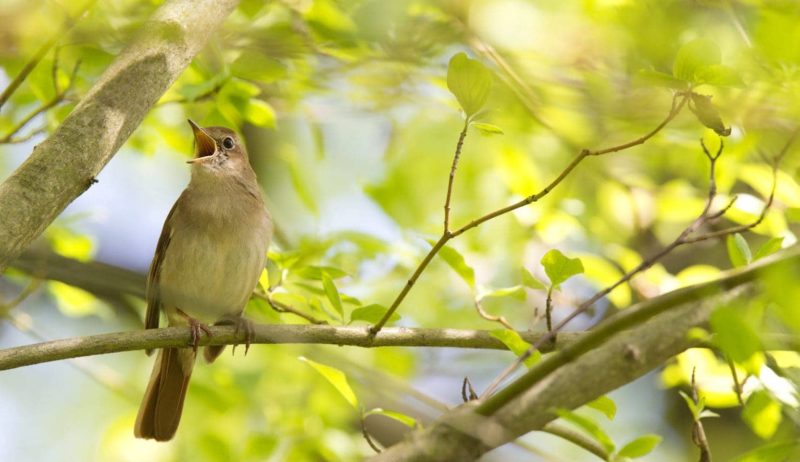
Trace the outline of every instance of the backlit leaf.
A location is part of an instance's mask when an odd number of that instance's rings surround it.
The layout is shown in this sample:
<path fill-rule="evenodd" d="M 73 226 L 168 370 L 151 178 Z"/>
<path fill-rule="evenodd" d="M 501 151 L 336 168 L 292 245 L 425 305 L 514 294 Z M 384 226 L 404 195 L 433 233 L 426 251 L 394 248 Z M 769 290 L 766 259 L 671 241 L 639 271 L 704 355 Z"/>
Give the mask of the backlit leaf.
<path fill-rule="evenodd" d="M 301 356 L 299 359 L 312 367 L 334 386 L 338 392 L 342 395 L 349 404 L 355 408 L 358 408 L 358 401 L 356 396 L 349 384 L 346 375 L 340 370 L 333 367 L 322 364 Z"/>
<path fill-rule="evenodd" d="M 719 48 L 713 41 L 701 38 L 690 41 L 683 45 L 678 52 L 673 67 L 673 76 L 681 80 L 693 82 L 697 82 L 701 72 L 711 66 L 720 64 L 721 58 L 721 53 Z"/>
<path fill-rule="evenodd" d="M 463 52 L 452 57 L 449 63 L 447 75 L 447 87 L 457 99 L 467 117 L 471 117 L 483 107 L 489 95 L 492 83 L 492 74 L 483 64 L 476 60 L 470 58 Z"/>
<path fill-rule="evenodd" d="M 727 249 L 730 260 L 734 267 L 739 267 L 747 265 L 753 260 L 752 255 L 746 240 L 738 233 L 728 236 L 726 240 Z"/>
<path fill-rule="evenodd" d="M 574 275 L 582 273 L 584 270 L 581 260 L 577 258 L 569 258 L 565 256 L 557 249 L 552 249 L 542 257 L 541 262 L 548 276 L 553 287 L 557 287 L 562 283 Z"/>
<path fill-rule="evenodd" d="M 618 457 L 640 458 L 648 454 L 662 441 L 662 437 L 654 434 L 648 434 L 639 437 L 623 446 L 617 454 Z"/>
<path fill-rule="evenodd" d="M 505 344 L 515 355 L 520 356 L 530 349 L 531 344 L 522 339 L 518 332 L 508 329 L 498 329 L 490 332 L 491 335 Z M 534 351 L 524 362 L 526 366 L 531 367 L 539 361 L 541 357 L 541 353 L 537 350 Z"/>

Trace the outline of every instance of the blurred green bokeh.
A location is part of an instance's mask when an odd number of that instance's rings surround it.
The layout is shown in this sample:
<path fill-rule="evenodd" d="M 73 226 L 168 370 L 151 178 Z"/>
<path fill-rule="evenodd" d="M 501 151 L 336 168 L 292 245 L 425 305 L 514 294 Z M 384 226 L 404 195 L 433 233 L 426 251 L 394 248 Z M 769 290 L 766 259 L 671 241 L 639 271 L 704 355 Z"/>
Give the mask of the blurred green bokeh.
<path fill-rule="evenodd" d="M 182 160 L 193 151 L 186 119 L 242 130 L 278 231 L 268 274 L 284 302 L 334 324 L 345 324 L 389 305 L 440 233 L 448 175 L 464 117 L 447 84 L 448 61 L 460 51 L 484 64 L 492 76 L 491 93 L 475 121 L 501 128 L 502 135 L 469 128 L 455 180 L 451 218 L 454 228 L 543 189 L 584 148 L 603 149 L 639 138 L 654 129 L 669 113 L 676 88 L 710 96 L 711 120 L 686 109 L 645 145 L 586 160 L 543 200 L 481 225 L 448 244 L 474 272 L 474 290 L 442 258 L 436 258 L 400 307 L 398 325 L 482 329 L 502 328 L 478 316 L 473 303 L 477 293 L 524 284 L 523 267 L 541 281 L 549 281 L 539 259 L 552 248 L 581 259 L 584 270 L 553 293 L 556 319 L 673 240 L 701 211 L 708 195 L 709 165 L 698 140 L 716 151 L 720 130 L 732 129 L 716 167 L 717 208 L 739 195 L 731 210 L 711 230 L 749 223 L 759 215 L 772 187 L 772 161 L 800 125 L 800 2 L 760 0 L 588 0 L 564 2 L 513 0 L 245 0 L 155 107 L 93 186 L 45 231 L 44 244 L 60 254 L 83 261 L 98 260 L 145 272 L 164 217 L 188 177 Z M 227 355 L 212 367 L 196 367 L 179 433 L 169 445 L 134 440 L 132 426 L 153 360 L 135 352 L 3 372 L 0 382 L 0 459 L 4 460 L 203 461 L 360 460 L 373 453 L 362 436 L 360 410 L 299 356 L 343 370 L 361 406 L 402 412 L 423 424 L 441 414 L 439 403 L 458 404 L 465 374 L 480 390 L 514 358 L 510 353 L 461 350 L 364 349 L 310 346 L 255 346 L 247 357 Z M 613 422 L 581 409 L 611 435 L 618 448 L 647 432 L 665 439 L 645 460 L 694 460 L 690 415 L 674 387 L 685 390 L 694 367 L 705 403 L 722 417 L 703 421 L 716 460 L 728 460 L 764 444 L 786 443 L 786 455 L 797 448 L 799 355 L 794 351 L 763 352 L 764 330 L 798 336 L 796 268 L 767 278 L 763 295 L 716 312 L 711 324 L 722 351 L 690 350 L 662 369 L 612 394 L 620 411 Z M 0 112 L 0 140 L 43 104 L 58 101 L 9 137 L 27 142 L 0 144 L 0 171 L 4 179 L 68 114 L 161 1 L 99 1 L 60 38 Z M 791 147 L 780 161 L 775 200 L 762 223 L 730 242 L 716 238 L 677 250 L 606 297 L 593 312 L 570 324 L 575 330 L 633 303 L 712 277 L 751 256 L 795 245 L 800 213 L 799 154 Z M 62 283 L 45 282 L 0 323 L 0 347 L 48 339 L 140 328 L 144 303 L 138 299 L 106 300 Z M 48 37 L 81 10 L 84 2 L 2 0 L 0 11 L 0 87 L 5 88 Z M 483 299 L 485 311 L 505 317 L 517 330 L 543 329 L 544 290 L 525 289 Z M 485 460 L 597 460 L 594 456 L 552 436 L 536 434 L 487 455 Z M 395 443 L 408 427 L 374 414 L 366 421 L 377 442 Z M 0 280 L 1 302 L 10 301 L 32 281 L 29 275 L 11 269 Z M 302 323 L 253 299 L 246 314 L 257 322 Z M 740 410 L 725 355 L 733 359 L 749 400 Z M 342 301 L 341 314 L 322 281 L 333 282 Z M 786 460 L 779 455 L 739 460 Z"/>

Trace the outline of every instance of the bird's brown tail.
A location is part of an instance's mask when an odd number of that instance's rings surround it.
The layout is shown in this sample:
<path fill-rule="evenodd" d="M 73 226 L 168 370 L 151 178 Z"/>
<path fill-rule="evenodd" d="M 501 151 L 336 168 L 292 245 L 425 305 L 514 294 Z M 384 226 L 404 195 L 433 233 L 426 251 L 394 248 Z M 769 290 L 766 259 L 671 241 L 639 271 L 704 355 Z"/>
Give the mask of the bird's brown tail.
<path fill-rule="evenodd" d="M 195 353 L 190 348 L 170 348 L 159 351 L 149 383 L 139 410 L 135 425 L 134 431 L 136 438 L 153 439 L 157 441 L 168 441 L 174 436 L 180 421 L 184 400 L 195 359 Z"/>

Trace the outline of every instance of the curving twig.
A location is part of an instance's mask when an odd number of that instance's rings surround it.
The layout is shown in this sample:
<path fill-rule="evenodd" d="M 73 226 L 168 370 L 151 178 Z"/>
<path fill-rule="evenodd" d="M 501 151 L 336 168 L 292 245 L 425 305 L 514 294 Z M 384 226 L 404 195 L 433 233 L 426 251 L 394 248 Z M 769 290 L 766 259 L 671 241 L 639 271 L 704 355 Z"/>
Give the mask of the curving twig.
<path fill-rule="evenodd" d="M 316 344 L 345 345 L 369 348 L 378 347 L 447 347 L 504 350 L 509 348 L 487 330 L 438 329 L 422 328 L 387 328 L 374 338 L 370 336 L 368 327 L 347 326 L 254 324 L 251 344 Z M 161 328 L 103 334 L 58 340 L 0 350 L 0 371 L 36 364 L 78 357 L 137 350 L 184 347 L 190 345 L 190 330 L 184 327 L 167 327 Z M 201 336 L 198 346 L 243 344 L 247 333 L 242 330 L 236 332 L 235 326 L 208 326 L 212 336 Z M 518 332 L 524 341 L 535 342 L 543 333 L 528 332 Z M 581 334 L 571 332 L 568 340 L 577 340 Z"/>
<path fill-rule="evenodd" d="M 36 135 L 45 131 L 46 128 L 39 128 L 26 135 L 15 138 L 14 136 L 36 117 L 41 114 L 58 105 L 67 99 L 67 95 L 72 88 L 75 81 L 77 73 L 80 67 L 80 60 L 77 61 L 72 71 L 66 88 L 60 90 L 57 80 L 58 60 L 54 58 L 53 70 L 55 94 L 47 101 L 42 103 L 24 117 L 13 127 L 9 131 L 4 137 L 0 138 L 0 144 L 11 144 L 24 142 Z"/>
<path fill-rule="evenodd" d="M 697 218 L 683 230 L 675 240 L 655 254 L 646 259 L 615 282 L 595 294 L 580 305 L 536 342 L 495 378 L 480 397 L 485 398 L 491 395 L 503 381 L 509 377 L 527 359 L 539 348 L 554 342 L 557 333 L 576 317 L 589 309 L 598 301 L 607 295 L 617 287 L 628 282 L 637 274 L 646 270 L 678 247 L 714 237 L 725 236 L 753 228 L 761 222 L 772 204 L 777 182 L 777 171 L 779 163 L 794 142 L 800 129 L 798 127 L 787 141 L 773 162 L 773 181 L 770 196 L 757 220 L 749 224 L 731 227 L 720 231 L 707 233 L 690 237 L 705 224 L 721 217 L 723 213 L 731 207 L 732 201 L 720 211 L 712 213 L 710 209 L 716 196 L 716 163 L 723 151 L 724 145 L 720 137 L 720 146 L 715 154 L 711 154 L 702 140 L 700 141 L 703 152 L 710 162 L 709 185 L 707 198 L 704 208 Z"/>
<path fill-rule="evenodd" d="M 4 105 L 17 89 L 25 80 L 42 59 L 55 44 L 62 37 L 73 28 L 84 15 L 93 7 L 97 0 L 89 0 L 74 18 L 68 17 L 64 19 L 63 23 L 51 36 L 36 52 L 0 95 L 0 109 Z"/>
<path fill-rule="evenodd" d="M 654 129 L 644 135 L 629 142 L 607 148 L 596 150 L 583 149 L 558 176 L 542 190 L 515 203 L 501 208 L 480 217 L 453 231 L 449 231 L 449 204 L 450 194 L 448 194 L 445 206 L 445 224 L 443 234 L 420 263 L 401 291 L 395 298 L 384 315 L 370 330 L 372 335 L 377 334 L 385 325 L 397 309 L 435 255 L 452 239 L 488 221 L 539 200 L 548 194 L 557 186 L 587 157 L 603 155 L 619 151 L 643 144 L 654 136 L 679 114 L 689 98 L 689 93 L 679 92 L 674 94 L 669 114 Z M 451 184 L 465 134 L 463 130 L 456 148 L 456 152 L 451 170 Z"/>

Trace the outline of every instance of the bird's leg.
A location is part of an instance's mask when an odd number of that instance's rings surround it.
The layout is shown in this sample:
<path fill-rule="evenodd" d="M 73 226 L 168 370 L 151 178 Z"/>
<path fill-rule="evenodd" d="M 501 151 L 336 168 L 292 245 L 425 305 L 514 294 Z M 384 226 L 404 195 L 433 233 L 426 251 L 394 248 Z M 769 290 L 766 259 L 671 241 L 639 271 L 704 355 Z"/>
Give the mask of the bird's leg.
<path fill-rule="evenodd" d="M 206 334 L 209 337 L 213 336 L 208 326 L 202 323 L 196 319 L 191 317 L 181 310 L 177 309 L 178 314 L 184 317 L 188 322 L 190 330 L 191 336 L 190 344 L 195 354 L 197 353 L 201 332 Z"/>
<path fill-rule="evenodd" d="M 240 315 L 226 315 L 214 324 L 217 325 L 233 325 L 235 328 L 235 336 L 239 334 L 240 330 L 244 330 L 245 334 L 245 356 L 249 350 L 254 334 L 254 326 L 251 320 L 245 318 Z M 238 344 L 234 344 L 232 348 L 232 354 L 235 353 L 235 349 Z"/>

